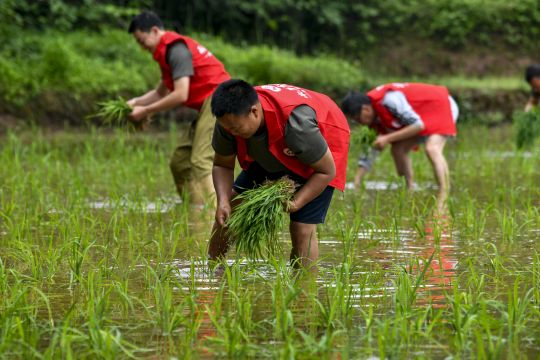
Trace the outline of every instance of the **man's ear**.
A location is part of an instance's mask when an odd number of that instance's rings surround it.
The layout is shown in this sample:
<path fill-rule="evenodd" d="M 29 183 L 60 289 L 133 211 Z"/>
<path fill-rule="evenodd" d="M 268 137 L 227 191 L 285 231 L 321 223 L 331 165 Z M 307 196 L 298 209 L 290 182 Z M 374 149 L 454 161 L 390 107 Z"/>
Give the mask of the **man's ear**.
<path fill-rule="evenodd" d="M 250 109 L 250 113 L 252 113 L 255 118 L 258 118 L 260 114 L 259 113 L 259 108 L 258 110 L 257 104 L 253 104 L 255 105 L 252 105 Z"/>

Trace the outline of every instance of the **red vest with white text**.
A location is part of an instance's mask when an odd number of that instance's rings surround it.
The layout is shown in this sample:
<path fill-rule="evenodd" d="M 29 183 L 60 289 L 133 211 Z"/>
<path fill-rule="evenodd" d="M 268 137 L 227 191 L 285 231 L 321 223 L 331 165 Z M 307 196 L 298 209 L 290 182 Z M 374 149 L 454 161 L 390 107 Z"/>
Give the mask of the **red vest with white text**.
<path fill-rule="evenodd" d="M 190 77 L 190 81 L 188 98 L 183 105 L 199 111 L 205 99 L 211 96 L 217 86 L 222 82 L 231 78 L 226 71 L 222 63 L 205 48 L 189 37 L 178 34 L 174 32 L 165 32 L 160 41 L 153 55 L 154 59 L 160 66 L 163 82 L 171 92 L 174 90 L 174 82 L 171 69 L 166 60 L 168 47 L 172 44 L 179 41 L 184 42 L 191 53 L 194 72 L 194 75 Z"/>
<path fill-rule="evenodd" d="M 292 111 L 300 105 L 307 105 L 314 109 L 321 134 L 327 143 L 334 160 L 336 171 L 336 175 L 329 185 L 342 191 L 344 190 L 346 175 L 347 160 L 350 136 L 350 130 L 345 116 L 336 104 L 326 95 L 294 86 L 282 84 L 273 84 L 255 87 L 264 112 L 264 117 L 268 135 L 268 144 L 270 152 L 275 157 L 290 170 L 303 178 L 307 179 L 315 172 L 311 167 L 299 161 L 286 146 L 284 135 L 285 126 Z M 247 153 L 247 147 L 244 139 L 236 137 L 237 145 L 237 157 L 243 169 L 247 169 L 252 160 Z"/>
<path fill-rule="evenodd" d="M 367 93 L 373 107 L 383 126 L 389 129 L 398 130 L 403 127 L 391 113 L 386 108 L 382 103 L 385 95 L 388 91 L 399 91 L 403 93 L 414 111 L 419 115 L 424 124 L 425 128 L 419 135 L 423 136 L 436 134 L 443 135 L 456 135 L 456 127 L 452 115 L 448 91 L 446 87 L 419 83 L 392 83 L 379 86 Z"/>

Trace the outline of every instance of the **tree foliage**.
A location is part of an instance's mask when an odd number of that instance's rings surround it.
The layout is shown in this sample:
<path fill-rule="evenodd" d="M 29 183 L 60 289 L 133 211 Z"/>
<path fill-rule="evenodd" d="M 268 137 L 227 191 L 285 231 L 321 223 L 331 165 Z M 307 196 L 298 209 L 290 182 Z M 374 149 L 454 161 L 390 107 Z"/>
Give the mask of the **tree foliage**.
<path fill-rule="evenodd" d="M 231 41 L 273 45 L 288 49 L 300 54 L 312 54 L 323 51 L 353 57 L 377 44 L 389 44 L 404 39 L 422 38 L 435 41 L 451 49 L 476 44 L 487 46 L 498 45 L 534 49 L 540 30 L 540 0 L 362 0 L 196 0 L 187 1 L 165 0 L 111 0 L 107 1 L 89 0 L 76 1 L 62 0 L 3 0 L 0 4 L 0 20 L 7 19 L 8 23 L 40 28 L 53 27 L 58 30 L 69 30 L 83 27 L 95 29 L 105 25 L 126 27 L 132 15 L 143 9 L 153 9 L 164 19 L 169 27 L 185 31 L 197 31 L 221 36 Z"/>

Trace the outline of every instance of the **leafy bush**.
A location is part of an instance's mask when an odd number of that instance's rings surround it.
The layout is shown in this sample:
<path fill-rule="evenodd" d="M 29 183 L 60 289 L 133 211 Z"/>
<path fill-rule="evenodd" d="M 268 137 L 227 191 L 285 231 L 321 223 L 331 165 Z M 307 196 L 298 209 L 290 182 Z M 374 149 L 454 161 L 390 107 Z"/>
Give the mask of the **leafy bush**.
<path fill-rule="evenodd" d="M 219 39 L 205 35 L 197 34 L 193 36 L 198 39 L 222 61 L 232 76 L 242 78 L 254 84 L 273 83 L 288 83 L 333 95 L 342 95 L 343 89 L 352 88 L 357 88 L 365 86 L 365 79 L 360 68 L 344 60 L 328 55 L 323 55 L 316 57 L 300 57 L 288 51 L 270 47 L 265 45 L 240 48 L 226 43 Z"/>

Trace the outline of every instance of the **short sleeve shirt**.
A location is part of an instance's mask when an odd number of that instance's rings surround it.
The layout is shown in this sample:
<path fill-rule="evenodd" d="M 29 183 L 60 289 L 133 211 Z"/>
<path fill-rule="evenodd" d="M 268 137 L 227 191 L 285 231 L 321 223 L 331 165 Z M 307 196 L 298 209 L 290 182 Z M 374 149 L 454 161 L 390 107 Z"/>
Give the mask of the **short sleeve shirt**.
<path fill-rule="evenodd" d="M 183 77 L 189 76 L 193 76 L 194 72 L 192 59 L 192 55 L 187 46 L 184 42 L 178 41 L 167 48 L 166 62 L 170 66 L 173 79 L 176 80 Z"/>
<path fill-rule="evenodd" d="M 306 105 L 300 105 L 292 111 L 287 121 L 284 134 L 286 144 L 289 149 L 294 152 L 299 161 L 307 165 L 312 164 L 320 160 L 327 150 L 328 146 L 319 129 L 315 111 L 310 107 Z M 268 132 L 264 130 L 261 134 L 257 134 L 246 140 L 247 154 L 263 167 L 267 172 L 278 172 L 287 170 L 287 168 L 276 158 L 270 152 L 268 146 Z M 226 156 L 236 154 L 237 150 L 235 137 L 223 129 L 220 125 L 216 123 L 212 141 L 212 145 L 216 153 Z"/>

